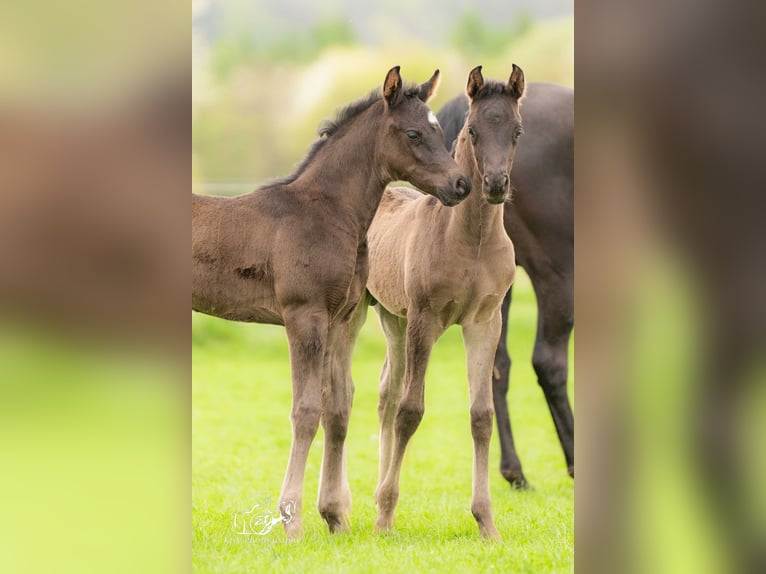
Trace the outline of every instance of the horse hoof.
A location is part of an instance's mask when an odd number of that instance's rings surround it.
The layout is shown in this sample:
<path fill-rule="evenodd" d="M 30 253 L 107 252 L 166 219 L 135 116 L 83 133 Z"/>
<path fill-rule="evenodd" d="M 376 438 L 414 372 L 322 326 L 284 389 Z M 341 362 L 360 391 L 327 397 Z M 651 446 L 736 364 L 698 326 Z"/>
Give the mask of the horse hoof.
<path fill-rule="evenodd" d="M 521 470 L 504 470 L 501 471 L 504 478 L 509 482 L 512 489 L 515 490 L 532 490 L 531 486 L 526 479 Z"/>
<path fill-rule="evenodd" d="M 488 526 L 480 526 L 480 532 L 483 538 L 490 541 L 497 542 L 501 542 L 502 538 L 499 532 L 493 524 Z"/>
<path fill-rule="evenodd" d="M 382 534 L 390 533 L 393 529 L 393 517 L 383 517 L 379 516 L 376 521 L 375 526 L 375 532 Z"/>
<path fill-rule="evenodd" d="M 284 530 L 286 535 L 288 539 L 293 540 L 298 539 L 302 537 L 302 528 L 300 523 L 296 523 L 296 521 L 292 521 L 292 522 L 284 524 Z"/>
<path fill-rule="evenodd" d="M 336 514 L 326 513 L 322 513 L 321 515 L 323 519 L 327 524 L 330 532 L 331 533 L 347 532 L 350 527 L 349 522 L 344 516 L 340 516 Z"/>
<path fill-rule="evenodd" d="M 570 477 L 574 479 L 574 466 L 572 465 L 570 466 L 568 466 L 568 473 Z"/>

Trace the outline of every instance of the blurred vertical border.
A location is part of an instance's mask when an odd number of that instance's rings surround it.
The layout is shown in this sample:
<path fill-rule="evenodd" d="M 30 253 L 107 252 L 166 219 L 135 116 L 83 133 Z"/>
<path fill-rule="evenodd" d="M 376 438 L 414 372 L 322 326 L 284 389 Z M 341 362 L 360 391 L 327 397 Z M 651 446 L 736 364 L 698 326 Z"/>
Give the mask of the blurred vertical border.
<path fill-rule="evenodd" d="M 0 5 L 0 509 L 0 572 L 173 572 L 190 570 L 189 403 L 189 351 L 188 270 L 191 113 L 190 17 L 188 4 L 175 2 L 12 1 Z"/>
<path fill-rule="evenodd" d="M 576 100 L 576 284 L 578 396 L 576 518 L 576 565 L 581 572 L 709 573 L 766 571 L 766 497 L 762 486 L 766 470 L 766 360 L 766 242 L 761 154 L 764 148 L 762 38 L 754 6 L 711 0 L 699 2 L 578 2 L 576 6 L 576 62 L 578 85 Z"/>

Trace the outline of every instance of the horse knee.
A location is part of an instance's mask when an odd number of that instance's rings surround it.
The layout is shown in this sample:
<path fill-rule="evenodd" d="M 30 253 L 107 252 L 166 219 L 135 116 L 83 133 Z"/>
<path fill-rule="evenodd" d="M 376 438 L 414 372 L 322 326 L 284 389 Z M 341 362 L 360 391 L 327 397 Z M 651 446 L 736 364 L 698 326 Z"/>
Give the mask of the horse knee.
<path fill-rule="evenodd" d="M 350 409 L 345 406 L 341 408 L 332 410 L 323 414 L 324 427 L 324 431 L 326 435 L 326 440 L 339 441 L 341 442 L 345 440 L 347 433 L 350 414 Z"/>
<path fill-rule="evenodd" d="M 396 415 L 395 424 L 395 428 L 398 435 L 408 437 L 412 435 L 420 424 L 424 414 L 424 406 L 408 403 L 399 404 Z"/>
<path fill-rule="evenodd" d="M 470 411 L 472 437 L 476 440 L 483 440 L 487 441 L 491 438 L 494 410 L 492 407 L 472 407 Z"/>
<path fill-rule="evenodd" d="M 317 405 L 299 405 L 291 411 L 291 421 L 293 426 L 294 432 L 297 436 L 309 436 L 313 437 L 316 434 L 321 416 L 321 408 Z"/>

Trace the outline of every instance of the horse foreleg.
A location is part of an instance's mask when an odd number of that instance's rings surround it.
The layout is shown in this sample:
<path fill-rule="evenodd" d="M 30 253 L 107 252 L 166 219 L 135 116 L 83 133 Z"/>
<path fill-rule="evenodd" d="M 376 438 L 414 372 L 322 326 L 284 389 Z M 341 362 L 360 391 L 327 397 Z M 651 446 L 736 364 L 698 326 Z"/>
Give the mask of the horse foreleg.
<path fill-rule="evenodd" d="M 463 324 L 463 338 L 465 343 L 470 394 L 470 407 L 471 429 L 474 445 L 473 470 L 473 488 L 471 510 L 482 535 L 486 538 L 499 540 L 501 537 L 494 524 L 489 487 L 488 469 L 490 464 L 488 460 L 494 413 L 492 394 L 492 379 L 491 375 L 494 353 L 501 330 L 501 314 L 499 310 L 487 323 Z"/>
<path fill-rule="evenodd" d="M 509 382 L 511 362 L 507 347 L 507 328 L 509 309 L 511 303 L 512 287 L 504 298 L 501 309 L 502 327 L 495 354 L 492 380 L 494 409 L 500 444 L 501 457 L 500 470 L 503 477 L 515 488 L 528 488 L 528 483 L 523 473 L 521 463 L 516 451 L 511 426 L 507 397 Z"/>
<path fill-rule="evenodd" d="M 280 496 L 279 509 L 282 516 L 285 532 L 291 538 L 301 535 L 302 521 L 301 515 L 303 482 L 309 449 L 317 431 L 321 414 L 321 397 L 322 373 L 327 339 L 328 321 L 326 313 L 320 311 L 314 312 L 300 309 L 285 313 L 285 325 L 289 343 L 292 375 L 293 404 L 290 417 L 292 426 L 292 443 L 286 472 Z"/>
<path fill-rule="evenodd" d="M 386 531 L 392 528 L 395 508 L 398 501 L 400 471 L 407 444 L 421 422 L 424 412 L 424 392 L 425 372 L 432 348 L 441 333 L 435 318 L 427 314 L 410 312 L 406 328 L 405 358 L 403 394 L 397 406 L 393 421 L 393 433 L 390 460 L 385 476 L 381 481 L 376 491 L 376 502 L 378 513 L 375 528 L 380 531 Z M 392 367 L 389 354 L 389 369 Z"/>

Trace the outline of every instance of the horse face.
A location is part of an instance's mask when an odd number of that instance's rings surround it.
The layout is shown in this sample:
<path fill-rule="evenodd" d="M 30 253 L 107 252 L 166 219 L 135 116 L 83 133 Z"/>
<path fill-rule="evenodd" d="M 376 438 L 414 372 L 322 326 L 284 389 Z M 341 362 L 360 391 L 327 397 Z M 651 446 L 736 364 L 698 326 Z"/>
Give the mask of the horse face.
<path fill-rule="evenodd" d="M 515 65 L 507 86 L 497 83 L 485 84 L 481 72 L 481 65 L 470 72 L 466 91 L 470 100 L 470 106 L 464 127 L 465 135 L 469 138 L 477 172 L 481 175 L 483 196 L 489 203 L 500 204 L 507 200 L 510 194 L 510 173 L 517 144 L 522 133 L 521 118 L 519 111 L 519 101 L 524 93 L 524 79 L 522 70 Z"/>
<path fill-rule="evenodd" d="M 382 151 L 384 167 L 393 178 L 409 181 L 425 193 L 435 196 L 445 205 L 452 206 L 466 198 L 471 189 L 470 179 L 464 175 L 444 146 L 442 130 L 434 114 L 426 104 L 436 90 L 439 79 L 439 70 L 425 83 L 410 89 L 404 88 L 396 66 L 387 74 L 383 89 L 386 111 L 379 147 Z"/>

